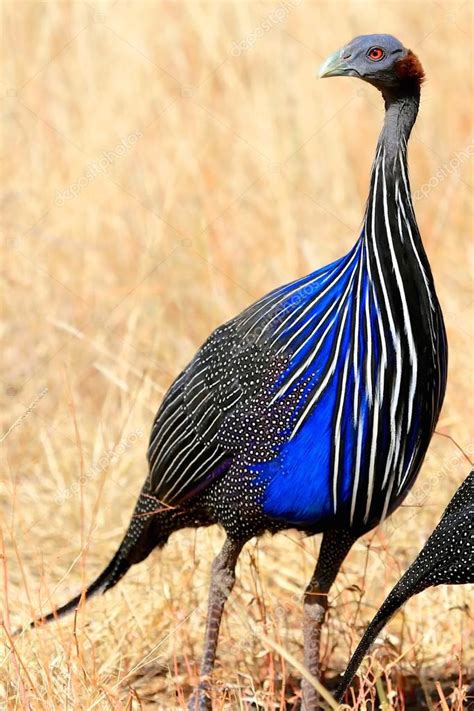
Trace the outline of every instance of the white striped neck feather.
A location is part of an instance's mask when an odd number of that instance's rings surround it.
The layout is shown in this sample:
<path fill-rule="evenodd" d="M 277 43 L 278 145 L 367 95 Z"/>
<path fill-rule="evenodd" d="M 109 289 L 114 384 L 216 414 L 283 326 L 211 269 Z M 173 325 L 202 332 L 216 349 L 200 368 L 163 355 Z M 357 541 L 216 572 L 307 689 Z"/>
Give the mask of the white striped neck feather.
<path fill-rule="evenodd" d="M 384 289 L 396 312 L 401 305 L 400 296 L 405 303 L 403 319 L 407 318 L 407 307 L 423 331 L 433 328 L 432 317 L 437 301 L 431 270 L 422 242 L 413 207 L 408 174 L 407 157 L 408 140 L 418 112 L 420 93 L 419 85 L 412 85 L 405 91 L 398 90 L 384 93 L 386 111 L 384 123 L 377 146 L 376 155 L 373 165 L 362 238 L 364 242 L 369 273 L 380 291 Z"/>

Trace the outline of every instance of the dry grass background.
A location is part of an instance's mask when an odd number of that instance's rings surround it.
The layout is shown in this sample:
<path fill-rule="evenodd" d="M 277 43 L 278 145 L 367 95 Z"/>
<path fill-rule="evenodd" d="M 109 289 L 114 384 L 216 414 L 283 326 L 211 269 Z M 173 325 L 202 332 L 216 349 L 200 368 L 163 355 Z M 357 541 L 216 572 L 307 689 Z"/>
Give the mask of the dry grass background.
<path fill-rule="evenodd" d="M 445 163 L 472 144 L 472 4 L 448 2 L 130 2 L 7 2 L 3 2 L 2 229 L 3 324 L 1 528 L 4 549 L 3 622 L 7 630 L 64 601 L 101 570 L 121 538 L 146 472 L 145 455 L 148 432 L 163 393 L 212 328 L 273 287 L 343 255 L 356 239 L 367 193 L 368 174 L 384 109 L 375 90 L 350 79 L 316 82 L 315 71 L 323 57 L 357 34 L 389 30 L 419 54 L 428 76 L 409 152 L 413 190 L 428 182 Z M 14 652 L 2 630 L 0 705 L 6 709 L 139 709 L 157 702 L 163 709 L 181 708 L 198 671 L 210 562 L 222 542 L 222 533 L 216 529 L 177 533 L 165 549 L 131 571 L 118 587 L 62 623 L 17 638 Z M 216 674 L 215 708 L 279 708 L 297 698 L 299 675 L 266 639 L 276 641 L 301 660 L 301 593 L 314 567 L 319 541 L 290 533 L 248 544 L 238 566 L 238 581 L 223 623 Z M 436 435 L 418 481 L 406 504 L 383 527 L 356 544 L 332 592 L 330 618 L 322 649 L 329 678 L 342 670 L 368 619 L 423 543 L 469 467 L 454 443 Z M 462 708 L 463 687 L 474 670 L 472 589 L 435 588 L 412 600 L 387 628 L 363 668 L 364 691 L 352 704 L 358 710 L 374 697 L 374 676 L 380 676 L 387 694 L 386 708 L 447 708 L 445 697 L 453 693 L 453 708 Z M 449 388 L 438 430 L 452 436 L 467 453 L 473 453 L 473 340 L 472 156 L 447 173 L 415 206 L 446 318 L 450 347 Z M 244 52 L 237 49 L 279 6 L 288 10 Z M 106 171 L 84 181 L 96 162 L 103 158 L 109 151 Z"/>

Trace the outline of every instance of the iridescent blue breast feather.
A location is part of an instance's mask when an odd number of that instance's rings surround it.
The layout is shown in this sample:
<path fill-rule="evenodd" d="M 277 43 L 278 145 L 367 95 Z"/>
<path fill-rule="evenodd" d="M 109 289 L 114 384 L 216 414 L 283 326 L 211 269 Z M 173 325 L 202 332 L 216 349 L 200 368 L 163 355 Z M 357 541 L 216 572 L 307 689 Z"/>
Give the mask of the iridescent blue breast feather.
<path fill-rule="evenodd" d="M 175 505 L 204 487 L 233 466 L 253 479 L 263 513 L 271 519 L 281 519 L 300 527 L 316 528 L 332 517 L 348 525 L 369 528 L 392 511 L 405 496 L 418 471 L 439 413 L 445 391 L 447 351 L 442 317 L 413 212 L 406 168 L 406 146 L 388 157 L 382 141 L 377 150 L 362 234 L 348 254 L 331 264 L 275 290 L 215 331 L 172 387 L 158 413 L 149 451 L 152 487 L 163 503 Z"/>

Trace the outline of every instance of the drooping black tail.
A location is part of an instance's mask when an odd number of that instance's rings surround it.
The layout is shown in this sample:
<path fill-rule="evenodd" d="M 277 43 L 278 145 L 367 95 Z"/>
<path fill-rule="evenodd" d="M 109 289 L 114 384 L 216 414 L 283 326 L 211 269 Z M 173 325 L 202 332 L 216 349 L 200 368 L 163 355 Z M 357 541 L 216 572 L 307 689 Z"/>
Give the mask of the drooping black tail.
<path fill-rule="evenodd" d="M 105 592 L 116 585 L 129 569 L 132 564 L 122 557 L 120 548 L 119 548 L 108 565 L 99 575 L 87 588 L 65 604 L 44 616 L 36 619 L 29 623 L 29 627 L 33 628 L 61 618 L 77 609 L 82 600 L 86 601 L 98 594 Z"/>
<path fill-rule="evenodd" d="M 164 509 L 156 499 L 142 492 L 138 500 L 128 529 L 119 547 L 108 565 L 88 587 L 68 602 L 46 615 L 37 618 L 29 623 L 28 627 L 33 628 L 61 618 L 74 611 L 82 601 L 88 600 L 94 596 L 105 592 L 116 585 L 127 572 L 131 566 L 144 560 L 154 548 L 165 544 L 171 532 L 177 528 L 175 511 L 168 508 Z M 15 630 L 15 635 L 19 634 L 22 630 Z"/>

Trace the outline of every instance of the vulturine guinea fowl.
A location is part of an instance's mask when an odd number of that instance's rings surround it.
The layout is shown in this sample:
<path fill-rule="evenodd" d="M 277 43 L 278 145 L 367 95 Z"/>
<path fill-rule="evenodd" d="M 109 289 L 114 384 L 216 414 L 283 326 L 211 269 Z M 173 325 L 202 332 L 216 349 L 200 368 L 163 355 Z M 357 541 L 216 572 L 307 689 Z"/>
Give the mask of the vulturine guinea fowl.
<path fill-rule="evenodd" d="M 329 57 L 320 70 L 321 77 L 352 76 L 368 82 L 381 91 L 385 104 L 385 119 L 376 150 L 362 231 L 348 255 L 270 293 L 215 330 L 169 389 L 155 418 L 148 451 L 149 471 L 129 527 L 113 559 L 85 592 L 85 598 L 112 588 L 133 565 L 145 559 L 154 548 L 164 546 L 171 533 L 183 528 L 221 524 L 228 537 L 213 564 L 200 684 L 190 702 L 190 709 L 209 708 L 209 692 L 223 607 L 234 584 L 236 562 L 244 544 L 252 537 L 292 528 L 311 534 L 324 533 L 317 566 L 304 594 L 304 659 L 309 672 L 319 677 L 319 640 L 329 591 L 343 561 L 355 540 L 390 514 L 404 500 L 420 468 L 441 410 L 446 384 L 447 350 L 443 319 L 411 201 L 407 164 L 407 143 L 418 111 L 423 70 L 416 56 L 391 35 L 359 36 Z M 312 685 L 303 684 L 304 708 L 315 709 L 318 701 Z M 81 599 L 80 595 L 41 621 L 53 620 L 74 609 Z"/>
<path fill-rule="evenodd" d="M 432 586 L 474 583 L 474 471 L 471 471 L 452 499 L 445 511 L 442 518 L 415 560 L 392 590 L 367 628 L 348 665 L 337 691 L 337 699 L 341 701 L 345 693 L 366 653 L 378 634 L 396 611 L 413 596 Z"/>

